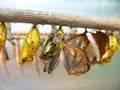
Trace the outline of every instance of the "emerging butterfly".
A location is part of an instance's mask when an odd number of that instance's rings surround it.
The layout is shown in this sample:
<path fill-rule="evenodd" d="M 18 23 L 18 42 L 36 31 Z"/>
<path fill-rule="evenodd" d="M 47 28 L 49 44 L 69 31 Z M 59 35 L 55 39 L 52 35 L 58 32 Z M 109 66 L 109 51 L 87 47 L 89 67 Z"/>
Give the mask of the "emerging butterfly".
<path fill-rule="evenodd" d="M 40 36 L 38 28 L 37 29 L 36 25 L 34 25 L 27 34 L 27 35 L 23 43 L 22 48 L 20 53 L 20 57 L 19 64 L 22 65 L 29 64 L 33 62 L 33 58 L 38 49 L 40 45 Z"/>
<path fill-rule="evenodd" d="M 59 61 L 60 51 L 60 45 L 62 41 L 62 40 L 64 37 L 64 33 L 62 29 L 61 28 L 60 26 L 58 30 L 57 31 L 55 26 L 52 26 L 52 31 L 44 47 L 40 56 L 41 60 L 42 58 L 44 62 L 45 61 L 47 60 L 47 62 L 44 68 L 44 71 L 47 72 L 47 70 L 49 74 L 50 73 L 54 70 L 52 69 L 55 69 L 55 65 L 56 67 L 57 65 L 60 60 Z"/>
<path fill-rule="evenodd" d="M 87 57 L 89 60 L 91 64 L 92 65 L 98 63 L 102 62 L 101 61 L 102 56 L 104 55 L 106 51 L 109 47 L 109 40 L 108 36 L 104 33 L 99 31 L 94 32 L 96 33 L 91 32 L 87 32 L 87 31 L 86 29 L 84 33 L 72 36 L 68 39 L 67 40 L 67 41 L 71 41 L 72 40 L 80 37 L 82 40 L 82 45 L 78 47 L 80 47 L 83 51 L 84 49 L 84 51 L 87 56 Z"/>
<path fill-rule="evenodd" d="M 49 38 L 46 43 L 41 55 L 40 56 L 41 59 L 46 60 L 47 60 L 47 63 L 45 64 L 44 71 L 50 73 L 56 68 L 60 60 L 61 58 L 63 62 L 67 72 L 68 72 L 68 74 L 77 76 L 82 74 L 88 71 L 89 68 L 88 67 L 86 62 L 87 60 L 86 56 L 82 50 L 81 49 L 71 45 L 67 44 L 68 43 L 64 41 L 64 33 L 60 25 L 59 29 L 56 30 L 56 27 L 55 30 L 55 31 L 51 33 L 50 37 Z M 75 59 L 73 59 L 76 53 L 78 53 L 81 58 L 76 58 L 76 62 L 73 60 Z M 71 63 L 76 64 L 76 67 L 73 66 L 72 65 Z M 74 67 L 74 68 L 78 69 L 79 66 L 80 68 L 79 70 L 76 70 L 72 68 Z M 84 69 L 81 70 L 81 67 L 82 68 Z M 68 58 L 69 57 L 71 58 Z M 80 62 L 77 62 L 78 61 Z"/>
<path fill-rule="evenodd" d="M 59 50 L 60 49 L 60 45 L 62 41 L 62 40 L 64 37 L 64 33 L 62 29 L 61 28 L 60 26 L 58 30 L 52 32 L 49 37 L 47 41 L 41 54 L 40 57 L 42 59 L 48 60 L 54 57 Z"/>

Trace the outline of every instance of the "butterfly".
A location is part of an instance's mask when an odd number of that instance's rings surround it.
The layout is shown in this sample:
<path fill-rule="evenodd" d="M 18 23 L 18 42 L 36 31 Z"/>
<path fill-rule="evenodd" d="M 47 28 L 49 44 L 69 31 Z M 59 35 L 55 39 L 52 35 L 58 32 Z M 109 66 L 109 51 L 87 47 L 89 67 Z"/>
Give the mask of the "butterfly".
<path fill-rule="evenodd" d="M 60 26 L 59 29 L 55 31 L 52 32 L 49 37 L 46 43 L 40 56 L 41 59 L 49 60 L 50 59 L 54 57 L 52 56 L 55 56 L 57 52 L 58 52 L 60 48 L 61 40 L 63 39 L 64 35 L 64 33 L 62 29 L 61 28 Z"/>
<path fill-rule="evenodd" d="M 55 31 L 50 34 L 49 38 L 46 43 L 40 56 L 40 57 L 43 61 L 47 61 L 44 67 L 44 71 L 50 73 L 55 69 L 60 61 L 61 59 L 63 63 L 67 72 L 68 72 L 68 74 L 77 76 L 82 74 L 88 71 L 90 66 L 91 65 L 88 65 L 86 61 L 87 61 L 86 55 L 84 54 L 83 50 L 74 46 L 73 46 L 66 43 L 68 42 L 64 41 L 64 33 L 61 27 L 61 26 L 56 30 L 55 28 Z M 82 58 L 78 58 L 81 60 L 77 60 L 81 62 L 74 62 L 74 57 L 76 53 L 77 52 L 80 56 Z M 76 69 L 78 66 L 82 67 L 78 70 L 73 69 L 73 67 L 71 63 L 71 62 L 76 63 L 76 67 L 77 65 Z M 69 57 L 71 58 L 68 58 Z"/>
<path fill-rule="evenodd" d="M 23 43 L 22 48 L 20 53 L 20 57 L 19 64 L 22 65 L 29 64 L 33 62 L 33 58 L 38 49 L 40 45 L 40 36 L 38 28 L 37 28 L 35 24 L 29 31 L 27 34 L 27 35 Z"/>
<path fill-rule="evenodd" d="M 80 34 L 74 35 L 67 39 L 66 41 L 68 41 L 68 42 L 72 40 L 77 38 L 81 38 L 82 40 L 82 45 L 83 46 L 79 45 L 79 48 L 81 48 L 87 56 L 87 57 L 89 60 L 91 64 L 91 65 L 99 63 L 100 65 L 102 61 L 103 60 L 101 60 L 103 56 L 109 47 L 109 37 L 104 33 L 99 31 L 93 32 L 87 32 L 87 30 L 85 30 L 85 32 Z"/>

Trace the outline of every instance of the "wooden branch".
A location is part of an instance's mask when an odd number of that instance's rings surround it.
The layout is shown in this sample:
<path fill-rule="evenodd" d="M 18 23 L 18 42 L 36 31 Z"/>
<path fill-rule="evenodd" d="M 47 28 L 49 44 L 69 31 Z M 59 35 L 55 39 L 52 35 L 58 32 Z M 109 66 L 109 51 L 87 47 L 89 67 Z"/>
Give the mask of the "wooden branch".
<path fill-rule="evenodd" d="M 97 29 L 114 30 L 120 30 L 120 20 L 109 19 L 93 17 L 85 16 L 75 15 L 62 13 L 50 12 L 38 11 L 28 10 L 16 9 L 0 8 L 0 22 L 23 22 L 28 23 L 45 24 L 60 25 L 64 26 L 77 27 L 90 28 Z"/>

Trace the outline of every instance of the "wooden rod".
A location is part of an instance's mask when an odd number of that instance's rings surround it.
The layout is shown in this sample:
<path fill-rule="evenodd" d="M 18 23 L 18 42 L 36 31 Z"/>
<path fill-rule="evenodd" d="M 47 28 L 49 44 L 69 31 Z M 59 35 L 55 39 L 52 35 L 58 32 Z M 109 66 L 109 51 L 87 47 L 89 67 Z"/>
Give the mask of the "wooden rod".
<path fill-rule="evenodd" d="M 45 24 L 58 25 L 74 27 L 90 28 L 97 29 L 114 30 L 120 30 L 120 20 L 111 19 L 103 18 L 94 17 L 84 16 L 77 15 L 71 14 L 60 13 L 54 12 L 37 11 L 33 10 L 16 9 L 2 8 L 0 8 L 0 22 L 19 22 L 28 23 Z"/>

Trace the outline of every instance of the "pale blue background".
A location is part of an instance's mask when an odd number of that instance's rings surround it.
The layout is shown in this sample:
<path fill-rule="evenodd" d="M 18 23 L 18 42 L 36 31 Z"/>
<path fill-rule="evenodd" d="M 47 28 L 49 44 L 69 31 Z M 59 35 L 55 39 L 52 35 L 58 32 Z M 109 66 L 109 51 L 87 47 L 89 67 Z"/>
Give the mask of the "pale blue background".
<path fill-rule="evenodd" d="M 108 65 L 102 66 L 98 65 L 92 66 L 91 70 L 87 73 L 78 77 L 68 75 L 65 70 L 62 63 L 59 64 L 57 68 L 53 73 L 53 75 L 48 75 L 42 71 L 43 66 L 41 62 L 39 62 L 39 64 L 41 71 L 41 76 L 38 75 L 33 65 L 29 65 L 25 66 L 25 77 L 21 74 L 20 70 L 16 64 L 15 58 L 14 58 L 12 50 L 12 46 L 7 42 L 7 46 L 6 46 L 10 56 L 11 60 L 7 62 L 9 72 L 11 73 L 11 77 L 7 76 L 0 65 L 0 90 L 120 90 L 120 51 L 117 51 L 112 60 Z M 120 19 L 120 1 L 118 0 L 0 0 L 0 7 L 7 8 L 29 9 L 35 10 L 48 11 L 56 12 L 60 12 L 90 16 L 94 16 L 108 18 Z M 30 29 L 31 25 L 32 24 L 13 23 L 12 26 L 12 31 L 26 31 L 26 32 Z M 48 25 L 39 25 L 40 31 L 50 32 L 50 26 Z M 65 27 L 63 28 L 68 31 L 70 29 Z"/>

